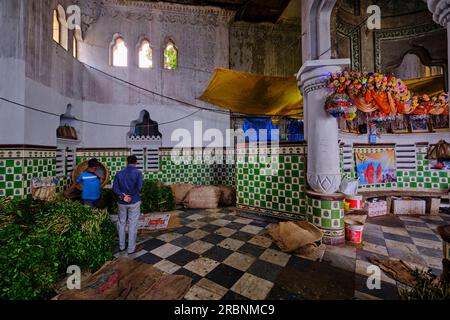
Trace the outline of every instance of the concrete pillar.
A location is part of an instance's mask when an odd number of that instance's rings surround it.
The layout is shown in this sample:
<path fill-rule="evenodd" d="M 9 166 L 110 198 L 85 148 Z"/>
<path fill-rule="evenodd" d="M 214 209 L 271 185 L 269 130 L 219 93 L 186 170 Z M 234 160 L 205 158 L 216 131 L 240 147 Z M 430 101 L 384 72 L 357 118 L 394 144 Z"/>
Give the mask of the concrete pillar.
<path fill-rule="evenodd" d="M 350 64 L 350 59 L 329 59 L 325 60 L 320 60 L 306 61 L 301 68 L 297 76 L 299 87 L 301 88 L 304 99 L 303 103 L 303 107 L 305 111 L 305 121 L 307 125 L 307 130 L 305 136 L 308 144 L 307 161 L 307 179 L 308 183 L 313 190 L 319 193 L 326 194 L 332 194 L 338 191 L 341 182 L 340 165 L 340 158 L 338 140 L 338 127 L 337 120 L 326 112 L 324 106 L 326 97 L 331 93 L 327 87 L 327 82 L 329 74 L 339 71 Z"/>

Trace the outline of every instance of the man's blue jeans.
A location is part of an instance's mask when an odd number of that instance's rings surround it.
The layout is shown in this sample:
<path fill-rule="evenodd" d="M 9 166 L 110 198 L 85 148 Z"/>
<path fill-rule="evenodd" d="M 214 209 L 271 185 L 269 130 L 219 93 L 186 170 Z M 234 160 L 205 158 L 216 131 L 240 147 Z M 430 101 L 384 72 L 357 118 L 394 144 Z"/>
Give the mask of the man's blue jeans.
<path fill-rule="evenodd" d="M 126 246 L 125 240 L 126 232 L 125 234 L 127 219 L 128 221 L 128 253 L 130 254 L 135 251 L 136 244 L 137 230 L 138 222 L 140 214 L 140 207 L 141 203 L 140 201 L 136 203 L 128 205 L 118 204 L 119 212 L 119 242 L 120 250 L 124 250 Z"/>

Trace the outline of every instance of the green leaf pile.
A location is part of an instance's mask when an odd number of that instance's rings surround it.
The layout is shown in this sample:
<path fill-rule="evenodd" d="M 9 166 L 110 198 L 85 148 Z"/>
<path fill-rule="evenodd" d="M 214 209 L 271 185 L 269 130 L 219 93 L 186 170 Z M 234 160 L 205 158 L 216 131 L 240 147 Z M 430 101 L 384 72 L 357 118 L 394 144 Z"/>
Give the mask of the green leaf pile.
<path fill-rule="evenodd" d="M 78 265 L 82 271 L 88 270 L 95 271 L 105 262 L 112 259 L 112 253 L 116 231 L 107 211 L 93 210 L 76 202 L 65 200 L 46 203 L 28 199 L 22 200 L 0 201 L 0 299 L 46 299 L 53 296 L 56 283 L 66 276 L 66 270 L 69 265 Z"/>

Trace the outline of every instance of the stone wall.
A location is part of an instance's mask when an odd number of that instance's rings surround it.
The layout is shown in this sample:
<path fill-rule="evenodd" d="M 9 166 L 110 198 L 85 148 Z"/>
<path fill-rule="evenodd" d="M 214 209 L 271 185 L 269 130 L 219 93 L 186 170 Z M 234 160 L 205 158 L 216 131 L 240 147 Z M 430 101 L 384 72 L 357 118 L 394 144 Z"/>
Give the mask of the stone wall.
<path fill-rule="evenodd" d="M 242 22 L 236 22 L 231 25 L 230 36 L 230 67 L 236 70 L 271 76 L 284 76 L 282 77 L 294 76 L 298 71 L 301 65 L 301 55 L 300 40 L 301 26 L 297 24 L 291 24 L 279 23 L 275 24 L 263 23 L 258 24 Z"/>

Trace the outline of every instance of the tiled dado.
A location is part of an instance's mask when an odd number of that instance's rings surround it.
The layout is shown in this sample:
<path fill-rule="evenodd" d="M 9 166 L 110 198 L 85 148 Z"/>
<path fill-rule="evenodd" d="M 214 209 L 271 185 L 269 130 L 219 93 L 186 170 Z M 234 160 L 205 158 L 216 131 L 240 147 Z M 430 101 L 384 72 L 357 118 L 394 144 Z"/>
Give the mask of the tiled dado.
<path fill-rule="evenodd" d="M 323 239 L 323 243 L 332 245 L 345 243 L 344 216 L 344 194 L 327 195 L 323 195 L 307 190 L 306 195 L 307 207 L 306 212 L 307 220 L 322 230 L 324 234 Z"/>
<path fill-rule="evenodd" d="M 450 170 L 436 170 L 431 168 L 429 161 L 426 157 L 427 153 L 427 148 L 419 145 L 416 149 L 416 170 L 396 169 L 397 182 L 381 184 L 366 185 L 358 187 L 361 191 L 391 189 L 404 189 L 402 188 L 421 190 L 425 189 L 444 190 L 448 190 L 450 186 Z M 353 158 L 353 169 L 349 172 L 342 172 L 342 179 L 358 179 L 356 168 L 355 161 Z M 354 148 L 354 151 L 363 152 L 367 151 L 376 152 L 385 150 L 385 148 L 374 148 Z"/>
<path fill-rule="evenodd" d="M 126 148 L 122 150 L 101 150 L 77 151 L 76 156 L 76 161 L 77 165 L 84 161 L 88 160 L 92 158 L 96 158 L 108 167 L 110 175 L 110 182 L 117 173 L 121 170 L 126 167 L 126 159 L 130 153 Z"/>
<path fill-rule="evenodd" d="M 33 177 L 54 177 L 56 170 L 56 150 L 36 149 L 28 149 L 18 148 L 16 149 L 0 149 L 0 197 L 10 196 L 12 197 L 19 198 L 30 194 L 30 185 Z"/>
<path fill-rule="evenodd" d="M 234 185 L 235 178 L 234 161 L 234 153 L 229 152 L 215 155 L 208 155 L 206 151 L 202 153 L 202 149 L 194 149 L 190 150 L 182 156 L 177 156 L 178 152 L 172 152 L 172 149 L 161 149 L 159 161 L 160 170 L 156 172 L 147 171 L 143 171 L 144 179 L 157 179 L 167 184 L 178 183 L 189 183 L 205 185 L 214 184 L 223 184 Z M 110 170 L 110 179 L 113 180 L 116 173 L 126 167 L 126 158 L 130 154 L 128 150 L 116 151 L 98 151 L 92 150 L 88 151 L 77 152 L 77 164 L 94 157 L 106 165 Z M 223 159 L 223 163 L 213 163 L 213 159 Z"/>
<path fill-rule="evenodd" d="M 237 194 L 237 207 L 240 209 L 266 215 L 283 218 L 294 219 L 304 219 L 304 214 L 306 210 L 305 192 L 306 150 L 306 146 L 282 146 L 278 148 L 250 148 L 246 150 L 243 148 L 237 148 L 236 174 Z"/>
<path fill-rule="evenodd" d="M 182 149 L 164 149 L 160 151 L 160 171 L 156 173 L 149 173 L 149 177 L 156 177 L 165 183 L 189 183 L 201 185 L 220 184 L 235 185 L 235 170 L 234 151 L 221 149 L 214 152 L 210 149 L 195 148 L 185 151 L 182 156 L 179 152 Z"/>

